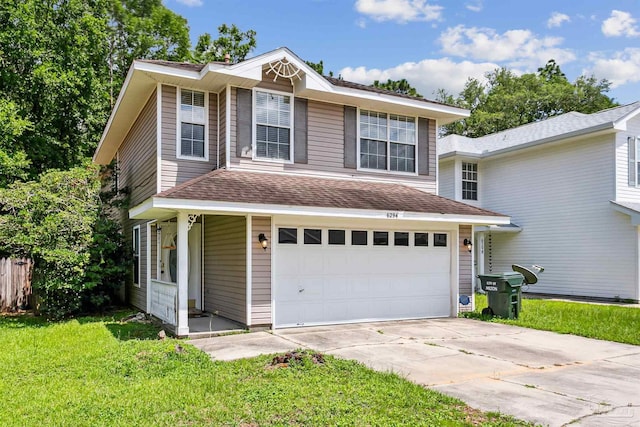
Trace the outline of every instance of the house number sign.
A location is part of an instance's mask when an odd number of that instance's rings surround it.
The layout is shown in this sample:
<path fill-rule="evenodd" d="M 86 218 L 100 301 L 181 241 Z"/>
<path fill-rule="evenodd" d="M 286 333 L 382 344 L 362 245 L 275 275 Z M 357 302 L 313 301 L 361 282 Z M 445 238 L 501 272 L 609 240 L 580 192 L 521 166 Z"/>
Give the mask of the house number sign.
<path fill-rule="evenodd" d="M 386 215 L 387 218 L 390 219 L 396 219 L 400 217 L 400 214 L 397 212 L 387 212 Z"/>

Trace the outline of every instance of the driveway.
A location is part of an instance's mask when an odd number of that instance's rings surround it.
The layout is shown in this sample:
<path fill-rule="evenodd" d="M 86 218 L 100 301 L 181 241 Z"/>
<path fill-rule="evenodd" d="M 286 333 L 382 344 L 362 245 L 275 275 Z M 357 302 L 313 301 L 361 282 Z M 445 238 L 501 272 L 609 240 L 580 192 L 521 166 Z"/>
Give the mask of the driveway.
<path fill-rule="evenodd" d="M 357 360 L 378 371 L 392 371 L 416 383 L 461 399 L 471 406 L 486 411 L 496 411 L 544 425 L 560 426 L 572 423 L 579 426 L 625 425 L 640 426 L 640 347 L 473 320 L 454 318 L 357 324 L 276 330 L 274 334 L 263 332 L 193 340 L 192 344 L 207 352 L 216 360 L 228 360 L 302 348 L 307 348 L 340 357 Z"/>

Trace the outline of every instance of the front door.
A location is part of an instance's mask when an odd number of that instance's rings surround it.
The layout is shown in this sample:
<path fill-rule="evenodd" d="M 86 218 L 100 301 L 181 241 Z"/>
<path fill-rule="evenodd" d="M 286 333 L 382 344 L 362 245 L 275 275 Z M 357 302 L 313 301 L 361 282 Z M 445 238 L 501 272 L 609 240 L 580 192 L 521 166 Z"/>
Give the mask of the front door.
<path fill-rule="evenodd" d="M 202 283 L 201 276 L 202 272 L 201 265 L 202 252 L 201 223 L 194 223 L 190 229 L 188 239 L 189 243 L 188 260 L 189 258 L 188 273 L 188 287 L 189 307 L 194 307 L 198 309 L 202 309 Z M 177 279 L 177 228 L 175 222 L 166 222 L 160 224 L 161 230 L 160 248 L 159 252 L 160 256 L 160 272 L 159 276 L 161 280 L 166 282 L 175 283 Z"/>

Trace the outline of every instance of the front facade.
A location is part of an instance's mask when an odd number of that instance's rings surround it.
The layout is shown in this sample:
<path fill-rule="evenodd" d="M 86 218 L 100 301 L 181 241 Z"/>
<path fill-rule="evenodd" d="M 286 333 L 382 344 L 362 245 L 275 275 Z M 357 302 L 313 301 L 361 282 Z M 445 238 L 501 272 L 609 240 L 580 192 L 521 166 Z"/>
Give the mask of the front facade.
<path fill-rule="evenodd" d="M 418 318 L 456 315 L 459 295 L 471 295 L 471 256 L 460 242 L 471 237 L 473 226 L 510 223 L 508 217 L 437 197 L 436 125 L 466 116 L 467 112 L 456 108 L 320 76 L 284 47 L 238 64 L 213 63 L 205 65 L 136 60 L 131 69 L 93 160 L 103 165 L 117 159 L 119 187 L 128 189 L 131 199 L 125 222 L 125 234 L 131 237 L 134 266 L 127 292 L 129 302 L 174 326 L 177 335 L 189 335 L 189 311 L 199 310 L 217 314 L 250 327 L 282 327 L 373 320 Z"/>
<path fill-rule="evenodd" d="M 478 273 L 511 271 L 511 264 L 540 265 L 546 268 L 537 284 L 529 288 L 527 292 L 613 299 L 640 300 L 640 232 L 638 228 L 640 207 L 640 190 L 638 179 L 638 144 L 640 133 L 640 102 L 592 114 L 569 113 L 539 122 L 476 139 L 454 136 L 443 137 L 439 152 L 440 175 L 439 194 L 468 204 L 509 214 L 514 222 L 510 225 L 476 228 L 476 269 Z"/>

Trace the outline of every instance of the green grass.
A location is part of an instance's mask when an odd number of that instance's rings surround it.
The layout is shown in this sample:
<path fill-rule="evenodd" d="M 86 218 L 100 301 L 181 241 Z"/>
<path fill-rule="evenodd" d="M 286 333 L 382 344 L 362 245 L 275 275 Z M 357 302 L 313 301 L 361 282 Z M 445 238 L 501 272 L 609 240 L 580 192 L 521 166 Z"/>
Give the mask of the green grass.
<path fill-rule="evenodd" d="M 187 342 L 171 339 L 155 340 L 157 330 L 153 326 L 118 322 L 119 315 L 113 317 L 85 318 L 52 324 L 26 316 L 0 318 L 0 426 L 172 426 L 195 425 L 229 426 L 296 425 L 376 425 L 383 426 L 406 425 L 488 425 L 501 426 L 526 424 L 501 415 L 473 410 L 460 401 L 421 387 L 390 373 L 377 373 L 357 363 L 327 356 L 324 364 L 313 364 L 310 360 L 287 369 L 270 367 L 271 357 L 267 356 L 231 362 L 214 362 Z"/>
<path fill-rule="evenodd" d="M 496 318 L 484 320 L 501 323 L 582 336 L 591 338 L 631 344 L 640 345 L 640 309 L 635 307 L 627 307 L 621 306 L 535 299 L 522 299 L 522 311 L 517 319 L 511 320 Z M 487 306 L 487 296 L 480 294 L 476 294 L 476 312 L 462 314 L 466 317 L 482 318 L 480 311 Z"/>

